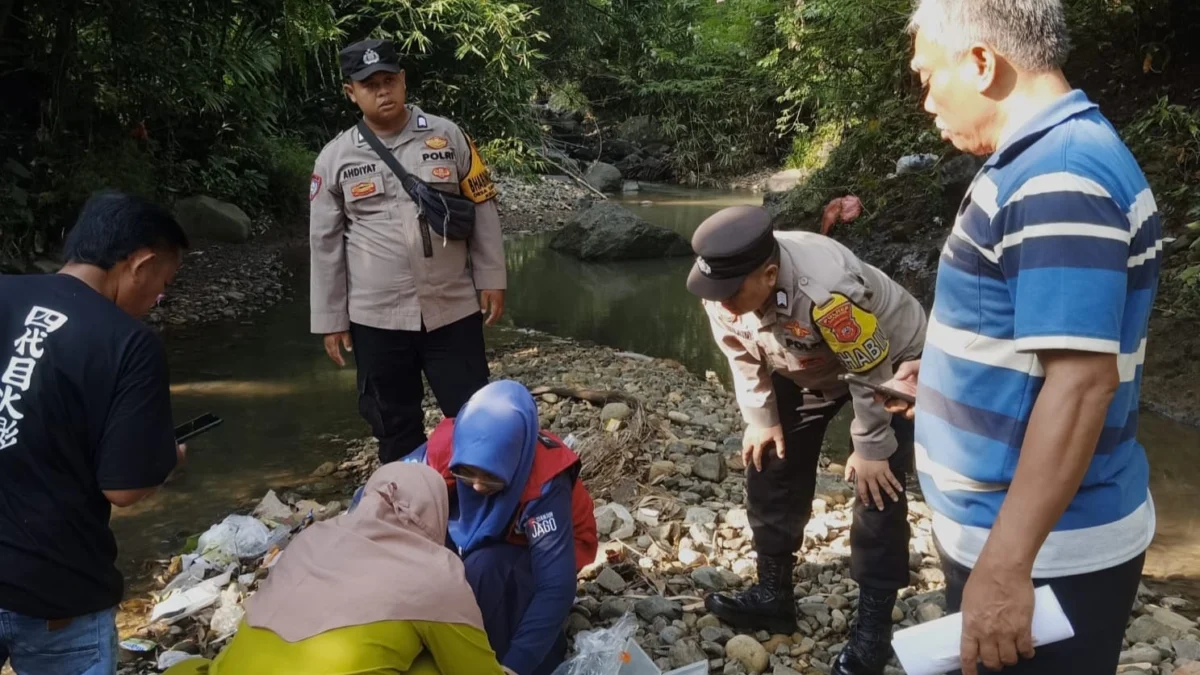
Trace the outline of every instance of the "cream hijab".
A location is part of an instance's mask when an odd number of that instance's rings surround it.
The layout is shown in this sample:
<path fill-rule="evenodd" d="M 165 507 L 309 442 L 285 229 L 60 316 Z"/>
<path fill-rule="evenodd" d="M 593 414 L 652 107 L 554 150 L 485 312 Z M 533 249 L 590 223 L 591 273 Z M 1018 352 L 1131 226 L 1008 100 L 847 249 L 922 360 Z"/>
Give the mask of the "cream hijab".
<path fill-rule="evenodd" d="M 258 592 L 248 600 L 246 620 L 252 627 L 270 629 L 288 642 L 296 642 L 330 630 L 387 620 L 416 620 L 469 625 L 483 630 L 482 617 L 460 559 L 445 547 L 449 507 L 446 483 L 436 471 L 422 464 L 393 462 L 382 467 L 369 478 L 360 503 L 353 511 L 307 528 L 286 549 Z"/>

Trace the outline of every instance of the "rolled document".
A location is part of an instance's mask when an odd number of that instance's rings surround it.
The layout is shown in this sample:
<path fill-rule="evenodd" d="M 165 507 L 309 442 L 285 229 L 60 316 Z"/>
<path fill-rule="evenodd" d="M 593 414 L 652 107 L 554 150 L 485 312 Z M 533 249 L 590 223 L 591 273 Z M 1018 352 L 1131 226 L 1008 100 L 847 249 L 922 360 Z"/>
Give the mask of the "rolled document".
<path fill-rule="evenodd" d="M 892 640 L 893 648 L 907 675 L 943 675 L 959 668 L 962 627 L 962 613 L 955 613 L 930 622 L 897 631 Z M 1046 585 L 1035 589 L 1035 604 L 1032 625 L 1032 639 L 1035 647 L 1068 639 L 1074 636 L 1073 628 L 1051 588 Z"/>

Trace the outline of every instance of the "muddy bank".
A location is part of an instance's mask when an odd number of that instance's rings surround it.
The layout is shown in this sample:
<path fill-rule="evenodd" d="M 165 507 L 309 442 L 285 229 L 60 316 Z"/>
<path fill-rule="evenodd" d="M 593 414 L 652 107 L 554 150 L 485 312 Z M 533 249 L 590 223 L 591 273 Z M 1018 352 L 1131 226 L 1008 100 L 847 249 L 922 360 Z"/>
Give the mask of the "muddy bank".
<path fill-rule="evenodd" d="M 494 377 L 518 379 L 537 393 L 542 425 L 569 439 L 584 460 L 583 476 L 595 498 L 602 546 L 596 563 L 581 575 L 576 602 L 566 625 L 569 633 L 609 626 L 626 614 L 637 619 L 639 644 L 663 667 L 677 667 L 704 659 L 712 673 L 827 673 L 832 660 L 848 639 L 858 591 L 848 572 L 852 494 L 833 458 L 843 452 L 844 439 L 827 443 L 811 519 L 794 578 L 801 619 L 794 634 L 735 637 L 735 631 L 704 612 L 702 601 L 706 593 L 743 588 L 754 576 L 752 545 L 744 504 L 745 482 L 739 451 L 742 426 L 733 400 L 714 376 L 699 378 L 676 363 L 516 330 L 491 348 L 490 359 Z M 176 658 L 219 651 L 240 614 L 241 603 L 252 593 L 277 554 L 271 548 L 246 560 L 218 560 L 217 569 L 184 567 L 196 561 L 180 556 L 158 562 L 160 588 L 191 569 L 211 587 L 196 593 L 212 602 L 189 616 L 145 625 L 156 601 L 172 602 L 170 596 L 136 598 L 124 604 L 122 637 L 138 636 L 155 643 L 155 653 L 129 656 L 123 674 L 156 672 L 151 662 L 167 650 Z M 342 458 L 315 468 L 313 483 L 267 496 L 254 512 L 286 554 L 286 535 L 343 510 L 353 489 L 376 467 L 374 441 L 329 439 L 330 455 Z M 1182 596 L 1159 591 L 1148 581 L 1130 618 L 1124 662 L 1130 674 L 1182 673 L 1188 660 L 1200 660 L 1200 634 L 1194 621 L 1198 609 Z M 898 629 L 931 620 L 945 614 L 944 581 L 931 540 L 930 512 L 910 485 L 911 585 L 902 593 L 892 616 Z M 428 400 L 426 422 L 431 428 L 441 416 Z"/>

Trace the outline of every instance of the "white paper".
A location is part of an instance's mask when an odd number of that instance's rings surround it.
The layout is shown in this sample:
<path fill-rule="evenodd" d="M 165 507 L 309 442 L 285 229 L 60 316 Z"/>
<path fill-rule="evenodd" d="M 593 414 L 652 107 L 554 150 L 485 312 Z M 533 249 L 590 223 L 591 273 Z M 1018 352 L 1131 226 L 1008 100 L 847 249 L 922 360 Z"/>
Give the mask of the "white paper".
<path fill-rule="evenodd" d="M 959 668 L 962 626 L 962 613 L 955 613 L 930 622 L 897 631 L 892 639 L 892 645 L 907 675 L 941 675 Z M 1074 631 L 1050 586 L 1041 586 L 1035 590 L 1035 604 L 1032 625 L 1032 638 L 1035 647 L 1068 639 L 1074 636 Z"/>

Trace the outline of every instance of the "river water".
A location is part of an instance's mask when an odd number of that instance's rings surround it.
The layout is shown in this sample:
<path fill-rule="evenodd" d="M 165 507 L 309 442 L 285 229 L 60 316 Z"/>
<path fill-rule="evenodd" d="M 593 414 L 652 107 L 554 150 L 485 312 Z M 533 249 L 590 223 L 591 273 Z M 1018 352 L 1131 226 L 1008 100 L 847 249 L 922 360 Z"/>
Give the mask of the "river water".
<path fill-rule="evenodd" d="M 356 438 L 369 434 L 356 409 L 353 368 L 338 369 L 329 362 L 316 338 L 308 334 L 307 274 L 297 273 L 297 297 L 250 323 L 231 323 L 169 334 L 167 342 L 173 380 L 172 392 L 176 419 L 182 421 L 211 410 L 224 418 L 224 425 L 189 442 L 190 465 L 155 497 L 131 509 L 114 510 L 113 527 L 120 543 L 120 564 L 136 590 L 147 582 L 140 562 L 172 555 L 191 536 L 235 510 L 254 504 L 268 490 L 311 480 L 308 473 L 322 462 L 341 459 L 330 454 L 330 436 Z M 503 342 L 514 325 L 678 361 L 700 375 L 711 369 L 727 380 L 728 369 L 711 336 L 703 310 L 683 286 L 690 259 L 642 261 L 614 264 L 585 264 L 547 249 L 548 235 L 534 235 L 506 242 L 510 287 L 504 326 L 489 330 L 488 343 Z M 1179 577 L 1184 590 L 1200 596 L 1200 511 L 1195 507 L 1200 490 L 1200 431 L 1148 413 L 1142 416 L 1140 436 L 1150 456 L 1153 494 L 1159 517 L 1157 535 L 1149 556 L 1147 573 L 1160 577 Z M 761 195 L 658 188 L 621 199 L 642 217 L 688 236 L 705 217 L 727 205 L 761 203 Z M 848 414 L 844 414 L 831 432 L 829 448 L 848 448 Z"/>

